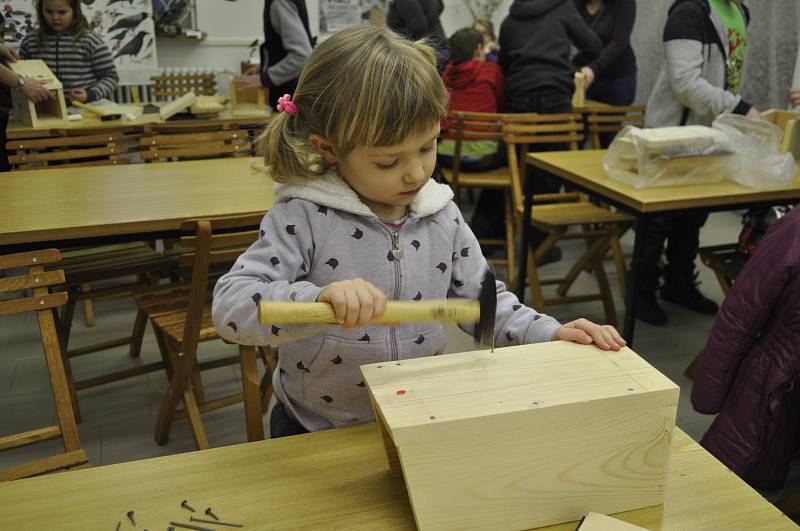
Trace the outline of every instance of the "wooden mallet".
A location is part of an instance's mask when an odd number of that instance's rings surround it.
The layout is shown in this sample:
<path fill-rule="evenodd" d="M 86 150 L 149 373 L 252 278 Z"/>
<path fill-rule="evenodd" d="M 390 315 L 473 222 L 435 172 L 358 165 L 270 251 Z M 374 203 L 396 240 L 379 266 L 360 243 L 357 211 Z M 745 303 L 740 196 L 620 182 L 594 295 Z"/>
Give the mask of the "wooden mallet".
<path fill-rule="evenodd" d="M 384 324 L 408 322 L 427 322 L 478 323 L 475 336 L 483 344 L 493 348 L 494 326 L 497 300 L 494 274 L 489 270 L 484 277 L 478 301 L 462 299 L 452 299 L 429 301 L 388 301 L 385 312 L 377 319 L 373 320 L 369 324 Z M 321 302 L 308 303 L 288 302 L 278 302 L 261 300 L 258 307 L 258 316 L 260 324 L 338 324 L 333 308 L 329 303 Z"/>

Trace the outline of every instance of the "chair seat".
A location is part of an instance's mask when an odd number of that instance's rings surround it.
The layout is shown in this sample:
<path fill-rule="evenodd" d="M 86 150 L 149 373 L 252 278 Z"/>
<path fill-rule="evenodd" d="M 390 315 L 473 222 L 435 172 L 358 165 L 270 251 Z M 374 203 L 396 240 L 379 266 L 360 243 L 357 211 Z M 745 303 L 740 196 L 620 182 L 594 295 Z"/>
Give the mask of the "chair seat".
<path fill-rule="evenodd" d="M 185 324 L 191 289 L 188 285 L 148 293 L 134 298 L 137 306 L 147 314 L 153 324 L 174 340 L 180 344 L 183 340 Z M 199 342 L 218 339 L 219 335 L 212 321 L 210 304 L 205 304 L 199 334 Z"/>
<path fill-rule="evenodd" d="M 553 228 L 561 228 L 573 225 L 593 224 L 626 223 L 635 221 L 634 217 L 624 213 L 612 211 L 588 202 L 575 202 L 575 203 L 535 205 L 532 211 L 531 220 L 537 226 Z"/>
<path fill-rule="evenodd" d="M 489 188 L 507 188 L 511 186 L 511 178 L 510 173 L 507 167 L 492 170 L 487 172 L 473 173 L 459 172 L 458 185 L 462 187 Z M 442 171 L 445 179 L 448 183 L 453 184 L 452 174 L 452 170 L 443 167 Z"/>
<path fill-rule="evenodd" d="M 77 284 L 121 277 L 121 276 L 160 271 L 165 273 L 178 265 L 178 257 L 164 255 L 156 251 L 146 242 L 133 242 L 129 243 L 67 250 L 63 252 L 64 259 L 62 268 L 65 272 L 67 284 Z"/>

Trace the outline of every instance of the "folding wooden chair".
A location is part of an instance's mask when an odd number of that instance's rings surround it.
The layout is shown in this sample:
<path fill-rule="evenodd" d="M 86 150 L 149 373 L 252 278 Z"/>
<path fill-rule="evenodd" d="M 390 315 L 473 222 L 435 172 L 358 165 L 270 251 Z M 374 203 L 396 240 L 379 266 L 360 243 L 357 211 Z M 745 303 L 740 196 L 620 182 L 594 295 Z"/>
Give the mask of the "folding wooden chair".
<path fill-rule="evenodd" d="M 190 269 L 190 284 L 148 294 L 136 298 L 137 304 L 152 322 L 162 356 L 168 362 L 169 388 L 161 403 L 155 433 L 155 441 L 162 446 L 167 442 L 173 420 L 188 418 L 198 450 L 209 447 L 201 416 L 202 413 L 244 401 L 248 441 L 264 439 L 262 416 L 264 402 L 268 402 L 271 391 L 271 376 L 278 362 L 275 351 L 240 345 L 238 356 L 198 363 L 197 348 L 199 343 L 221 338 L 211 320 L 210 293 L 218 276 L 227 271 L 238 256 L 259 237 L 258 227 L 262 214 L 252 216 L 240 216 L 185 222 L 183 230 L 192 235 L 180 238 L 181 262 Z M 241 366 L 243 392 L 206 402 L 199 370 L 237 363 Z M 256 369 L 257 352 L 267 368 L 263 381 L 259 384 Z M 182 401 L 185 409 L 176 412 L 178 403 Z"/>
<path fill-rule="evenodd" d="M 135 136 L 115 131 L 80 135 L 57 136 L 10 140 L 5 144 L 9 155 L 9 161 L 14 170 L 40 169 L 51 166 L 65 167 L 127 164 L 128 160 L 123 155 L 130 152 L 135 145 Z"/>
<path fill-rule="evenodd" d="M 170 160 L 179 160 L 249 156 L 254 153 L 250 132 L 246 130 L 235 129 L 231 130 L 220 130 L 200 132 L 182 132 L 178 133 L 156 132 L 144 135 L 139 141 L 142 148 L 142 158 L 148 162 L 156 162 Z"/>
<path fill-rule="evenodd" d="M 454 140 L 454 152 L 452 169 L 441 168 L 445 179 L 453 189 L 456 203 L 460 203 L 461 190 L 489 189 L 502 190 L 504 194 L 505 228 L 505 239 L 479 238 L 479 244 L 483 247 L 500 247 L 505 253 L 504 258 L 491 258 L 487 261 L 493 265 L 508 268 L 509 285 L 513 285 L 515 261 L 515 239 L 516 235 L 511 202 L 511 176 L 507 167 L 500 168 L 484 172 L 461 172 L 461 155 L 464 141 L 501 141 L 503 136 L 502 129 L 504 114 L 478 113 L 459 111 L 453 111 L 448 114 L 447 123 L 449 127 L 443 131 L 442 138 Z"/>
<path fill-rule="evenodd" d="M 616 134 L 626 126 L 631 125 L 639 127 L 644 127 L 645 112 L 645 106 L 610 106 L 606 107 L 592 107 L 587 114 L 588 129 L 591 139 L 593 149 L 601 149 L 603 146 L 602 135 Z"/>
<path fill-rule="evenodd" d="M 621 284 L 625 282 L 626 271 L 618 237 L 636 220 L 631 216 L 592 204 L 579 194 L 573 193 L 535 195 L 530 223 L 549 235 L 535 250 L 525 241 L 522 246 L 529 252 L 527 276 L 534 307 L 541 312 L 548 305 L 599 300 L 603 305 L 607 323 L 616 325 L 616 313 L 614 303 L 602 261 L 609 248 L 614 252 Z M 532 145 L 563 143 L 569 145 L 571 150 L 577 150 L 578 144 L 583 139 L 581 116 L 576 114 L 544 115 L 530 114 L 506 115 L 503 130 L 503 138 L 507 145 L 509 168 L 512 173 L 512 194 L 518 219 L 522 222 L 524 197 L 521 183 L 527 168 L 525 158 Z M 584 239 L 587 246 L 586 251 L 572 267 L 564 278 L 542 280 L 539 277 L 537 264 L 560 240 Z M 567 295 L 569 290 L 581 271 L 592 271 L 596 276 L 599 292 L 595 294 L 581 295 Z M 541 285 L 558 285 L 556 297 L 544 298 Z"/>
<path fill-rule="evenodd" d="M 212 96 L 217 93 L 217 84 L 215 74 L 211 73 L 199 74 L 163 75 L 151 76 L 151 95 L 157 101 L 163 101 L 177 98 L 191 91 L 198 95 L 207 95 Z"/>
<path fill-rule="evenodd" d="M 62 438 L 64 453 L 25 464 L 0 470 L 0 481 L 12 480 L 64 469 L 83 468 L 90 466 L 85 452 L 81 447 L 71 402 L 54 316 L 55 309 L 63 305 L 68 298 L 65 292 L 50 293 L 48 287 L 64 283 L 64 273 L 60 270 L 45 271 L 45 265 L 57 262 L 61 255 L 55 248 L 37 251 L 0 256 L 0 270 L 26 267 L 26 274 L 19 276 L 0 278 L 0 294 L 32 289 L 32 296 L 0 301 L 0 317 L 29 312 L 36 313 L 40 331 L 44 355 L 49 374 L 58 421 L 57 425 L 0 437 L 0 451 L 9 450 L 52 439 Z"/>

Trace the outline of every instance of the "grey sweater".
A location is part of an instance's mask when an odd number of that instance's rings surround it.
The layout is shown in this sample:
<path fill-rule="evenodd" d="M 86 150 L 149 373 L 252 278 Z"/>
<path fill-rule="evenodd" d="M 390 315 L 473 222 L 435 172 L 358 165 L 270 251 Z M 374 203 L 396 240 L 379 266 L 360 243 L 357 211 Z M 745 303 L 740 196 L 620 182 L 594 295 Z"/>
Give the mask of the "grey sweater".
<path fill-rule="evenodd" d="M 315 302 L 324 287 L 333 282 L 359 277 L 371 282 L 393 300 L 429 300 L 453 297 L 476 299 L 487 265 L 477 241 L 452 198 L 451 188 L 429 181 L 411 205 L 408 217 L 400 229 L 390 228 L 364 205 L 347 184 L 332 172 L 322 178 L 299 185 L 277 185 L 276 205 L 261 221 L 261 238 L 242 254 L 231 269 L 215 286 L 212 309 L 214 324 L 224 338 L 237 343 L 260 345 L 279 345 L 279 368 L 273 379 L 276 395 L 307 429 L 314 431 L 369 421 L 374 418 L 359 366 L 364 364 L 442 354 L 446 346 L 443 325 L 429 323 L 406 323 L 397 327 L 373 326 L 344 332 L 339 326 L 258 324 L 256 307 L 259 300 Z M 496 343 L 500 346 L 549 341 L 560 325 L 556 320 L 520 304 L 517 298 L 497 281 Z"/>
<path fill-rule="evenodd" d="M 752 107 L 739 96 L 727 90 L 726 73 L 728 54 L 728 40 L 722 19 L 716 11 L 711 8 L 707 0 L 677 0 L 670 10 L 663 37 L 665 54 L 665 60 L 647 104 L 646 127 L 658 127 L 684 125 L 710 125 L 717 116 L 725 112 L 730 112 L 745 115 Z M 749 22 L 749 11 L 741 5 L 745 17 Z"/>

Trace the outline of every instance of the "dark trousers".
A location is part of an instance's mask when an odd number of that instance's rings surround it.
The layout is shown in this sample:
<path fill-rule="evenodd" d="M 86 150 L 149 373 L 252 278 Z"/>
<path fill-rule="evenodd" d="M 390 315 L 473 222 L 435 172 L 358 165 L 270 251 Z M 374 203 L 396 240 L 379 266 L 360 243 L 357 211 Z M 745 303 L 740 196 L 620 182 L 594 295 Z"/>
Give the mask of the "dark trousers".
<path fill-rule="evenodd" d="M 0 172 L 7 172 L 11 170 L 10 164 L 9 163 L 6 149 L 7 137 L 7 128 L 9 117 L 9 111 L 6 109 L 0 109 Z"/>
<path fill-rule="evenodd" d="M 525 97 L 510 99 L 506 104 L 505 113 L 524 113 L 557 114 L 570 113 L 572 109 L 572 95 L 550 88 L 543 88 L 529 92 Z M 561 182 L 556 177 L 541 169 L 528 166 L 525 178 L 532 180 L 532 186 L 533 194 L 557 193 L 561 187 Z M 561 143 L 553 144 L 538 144 L 530 146 L 530 151 L 556 151 L 569 149 L 568 145 Z M 548 236 L 544 232 L 534 229 L 531 233 L 531 243 L 535 248 Z"/>
<path fill-rule="evenodd" d="M 595 101 L 617 106 L 624 106 L 631 105 L 635 99 L 637 83 L 637 75 L 635 73 L 624 77 L 607 80 L 599 80 L 594 82 L 587 91 L 586 98 Z M 607 148 L 615 137 L 615 133 L 600 133 L 600 140 L 603 149 Z"/>
<path fill-rule="evenodd" d="M 645 250 L 642 257 L 641 272 L 641 293 L 652 294 L 657 290 L 662 271 L 659 268 L 658 263 L 666 241 L 666 263 L 663 273 L 665 282 L 675 284 L 682 284 L 694 281 L 694 262 L 698 252 L 700 230 L 708 218 L 708 214 L 689 211 L 685 213 L 652 216 L 649 221 L 648 230 L 648 237 L 645 243 Z"/>
<path fill-rule="evenodd" d="M 284 404 L 279 400 L 272 410 L 270 418 L 270 438 L 274 439 L 284 437 L 308 433 L 310 432 L 306 429 L 294 419 L 290 417 Z"/>

